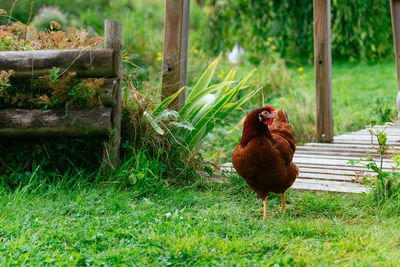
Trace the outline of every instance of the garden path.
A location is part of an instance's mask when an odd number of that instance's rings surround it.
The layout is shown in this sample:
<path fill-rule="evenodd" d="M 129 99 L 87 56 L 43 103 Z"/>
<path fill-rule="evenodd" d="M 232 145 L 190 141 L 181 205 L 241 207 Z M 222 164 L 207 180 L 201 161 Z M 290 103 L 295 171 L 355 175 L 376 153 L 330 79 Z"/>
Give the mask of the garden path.
<path fill-rule="evenodd" d="M 294 189 L 304 190 L 325 191 L 348 193 L 358 193 L 367 192 L 368 188 L 365 185 L 361 184 L 362 176 L 369 173 L 373 174 L 375 173 L 365 167 L 367 155 L 368 151 L 379 165 L 378 141 L 376 137 L 372 137 L 368 129 L 358 131 L 334 137 L 333 143 L 308 143 L 302 146 L 298 146 L 294 157 L 294 161 L 300 169 L 300 173 L 292 187 Z M 376 126 L 373 128 L 387 127 L 385 131 L 387 135 L 387 143 L 390 148 L 383 161 L 383 169 L 389 171 L 392 167 L 392 162 L 390 158 L 400 151 L 400 123 L 388 123 L 383 126 Z M 347 163 L 351 160 L 356 160 L 361 159 L 365 159 L 354 167 Z"/>

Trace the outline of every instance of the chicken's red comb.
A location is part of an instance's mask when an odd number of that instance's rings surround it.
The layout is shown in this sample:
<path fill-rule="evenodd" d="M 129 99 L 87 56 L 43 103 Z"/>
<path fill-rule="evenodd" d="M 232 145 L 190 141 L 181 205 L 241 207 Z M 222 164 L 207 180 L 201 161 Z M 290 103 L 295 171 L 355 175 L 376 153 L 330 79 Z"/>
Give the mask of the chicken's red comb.
<path fill-rule="evenodd" d="M 268 108 L 271 112 L 275 112 L 276 110 L 270 106 L 268 105 L 266 105 L 265 108 Z"/>

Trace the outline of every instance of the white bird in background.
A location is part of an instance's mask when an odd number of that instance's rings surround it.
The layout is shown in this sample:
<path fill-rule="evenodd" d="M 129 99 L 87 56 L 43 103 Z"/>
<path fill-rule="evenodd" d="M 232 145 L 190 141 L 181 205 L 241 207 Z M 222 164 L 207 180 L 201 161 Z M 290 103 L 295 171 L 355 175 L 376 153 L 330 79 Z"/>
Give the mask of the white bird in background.
<path fill-rule="evenodd" d="M 233 50 L 228 54 L 228 58 L 231 63 L 236 65 L 241 63 L 245 63 L 244 54 L 245 56 L 245 51 L 240 46 L 238 42 L 235 42 L 235 44 Z"/>

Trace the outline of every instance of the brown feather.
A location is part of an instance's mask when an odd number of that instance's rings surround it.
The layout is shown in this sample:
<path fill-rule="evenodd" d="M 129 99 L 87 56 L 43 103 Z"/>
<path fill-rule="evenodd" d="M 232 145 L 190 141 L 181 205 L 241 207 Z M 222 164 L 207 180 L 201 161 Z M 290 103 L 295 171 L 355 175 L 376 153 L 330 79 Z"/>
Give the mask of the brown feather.
<path fill-rule="evenodd" d="M 232 164 L 237 171 L 257 194 L 260 198 L 264 200 L 268 192 L 283 193 L 292 185 L 298 175 L 298 167 L 292 162 L 294 153 L 296 148 L 294 132 L 292 127 L 289 123 L 285 112 L 281 109 L 277 111 L 278 118 L 274 120 L 270 126 L 265 125 L 259 121 L 258 114 L 266 108 L 260 108 L 252 111 L 246 118 L 243 128 L 242 138 L 240 143 L 235 149 L 232 156 Z"/>

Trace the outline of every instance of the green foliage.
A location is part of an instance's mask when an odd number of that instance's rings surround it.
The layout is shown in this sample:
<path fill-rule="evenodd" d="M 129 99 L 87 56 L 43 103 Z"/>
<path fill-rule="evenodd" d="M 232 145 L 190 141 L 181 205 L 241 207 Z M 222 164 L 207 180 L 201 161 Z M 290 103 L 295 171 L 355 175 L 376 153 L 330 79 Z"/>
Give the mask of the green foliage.
<path fill-rule="evenodd" d="M 14 107 L 23 108 L 44 108 L 67 107 L 71 108 L 78 107 L 101 107 L 102 105 L 100 98 L 101 88 L 105 79 L 85 78 L 86 79 L 77 78 L 75 72 L 71 72 L 64 74 L 59 73 L 59 69 L 53 69 L 50 74 L 42 76 L 38 79 L 32 79 L 30 83 L 23 81 L 16 81 L 12 83 L 7 83 L 6 86 L 0 86 L 0 108 L 10 108 Z M 1 79 L 0 80 L 6 81 L 6 78 Z"/>
<path fill-rule="evenodd" d="M 180 133 L 184 132 L 184 139 L 190 150 L 197 146 L 200 142 L 214 127 L 216 125 L 220 124 L 229 114 L 252 98 L 259 90 L 255 90 L 248 93 L 239 99 L 234 101 L 240 90 L 244 88 L 246 83 L 254 73 L 251 72 L 235 85 L 231 87 L 236 72 L 235 68 L 230 71 L 222 83 L 210 87 L 209 84 L 219 61 L 219 58 L 212 63 L 208 67 L 190 92 L 186 100 L 185 104 L 179 112 L 180 116 L 188 120 L 193 125 L 194 129 L 189 131 L 186 129 L 180 129 Z"/>
<path fill-rule="evenodd" d="M 95 173 L 101 170 L 102 154 L 102 148 L 101 144 L 105 138 L 84 137 L 72 139 L 72 138 L 53 137 L 51 138 L 32 138 L 16 139 L 2 138 L 0 141 L 0 152 L 1 156 L 0 165 L 0 185 L 15 188 L 19 186 L 25 186 L 34 178 L 39 183 L 46 183 L 58 182 L 65 179 L 74 184 L 74 177 L 87 181 L 92 181 L 91 173 Z M 36 183 L 34 187 L 39 185 Z"/>
<path fill-rule="evenodd" d="M 203 8 L 210 18 L 210 26 L 201 25 L 208 41 L 213 33 L 213 49 L 215 53 L 232 48 L 235 41 L 239 41 L 245 50 L 249 52 L 249 59 L 253 62 L 259 62 L 259 53 L 271 54 L 271 44 L 285 57 L 293 57 L 311 59 L 313 55 L 313 2 L 306 0 L 289 1 L 267 0 L 239 1 L 228 0 L 224 1 L 211 1 Z M 352 60 L 370 60 L 384 57 L 393 54 L 393 44 L 391 24 L 390 3 L 384 0 L 373 1 L 333 0 L 331 4 L 332 46 L 332 53 L 334 57 L 340 57 Z M 206 48 L 209 44 L 204 43 L 202 47 Z"/>
<path fill-rule="evenodd" d="M 233 68 L 227 75 L 223 82 L 211 86 L 209 85 L 219 62 L 220 58 L 216 58 L 207 68 L 194 86 L 189 92 L 184 105 L 179 112 L 179 116 L 185 121 L 174 124 L 178 128 L 175 132 L 176 137 L 183 139 L 183 143 L 187 146 L 188 151 L 192 151 L 195 147 L 199 145 L 206 135 L 213 129 L 215 125 L 220 125 L 228 115 L 252 98 L 259 90 L 252 91 L 235 101 L 239 91 L 245 87 L 245 83 L 249 80 L 253 73 L 251 72 L 235 85 L 231 86 L 235 83 L 234 78 L 237 69 Z M 163 115 L 162 110 L 178 96 L 178 92 L 166 99 L 155 108 L 153 112 L 153 116 Z M 152 120 L 149 121 L 154 123 Z"/>
<path fill-rule="evenodd" d="M 396 204 L 400 204 L 400 153 L 392 158 L 394 167 L 390 172 L 383 168 L 383 159 L 386 158 L 389 151 L 389 146 L 387 143 L 387 135 L 385 132 L 387 126 L 382 127 L 369 127 L 368 129 L 372 138 L 376 138 L 378 145 L 377 151 L 379 155 L 379 160 L 376 159 L 368 153 L 367 154 L 365 168 L 375 171 L 376 175 L 367 175 L 363 177 L 365 182 L 372 187 L 371 194 L 371 198 L 374 203 L 379 206 L 387 205 L 387 203 L 395 203 L 396 211 L 400 211 L 399 207 Z M 360 163 L 361 159 L 356 161 L 349 161 L 353 165 Z"/>
<path fill-rule="evenodd" d="M 376 172 L 378 176 L 368 180 L 374 185 L 373 191 L 373 195 L 374 199 L 379 203 L 390 201 L 394 199 L 400 200 L 400 179 L 399 164 L 398 164 L 400 155 L 398 155 L 393 158 L 394 162 L 396 162 L 394 170 L 390 172 L 384 171 L 383 166 L 383 160 L 386 155 L 388 151 L 389 147 L 387 143 L 387 136 L 385 132 L 386 127 L 378 128 L 374 128 L 370 127 L 369 131 L 372 136 L 376 138 L 379 146 L 377 150 L 380 156 L 378 164 L 372 156 L 368 156 L 367 161 L 366 167 Z"/>
<path fill-rule="evenodd" d="M 63 13 L 59 8 L 60 7 L 48 7 L 44 6 L 39 9 L 37 14 L 33 17 L 32 23 L 34 27 L 35 27 L 37 31 L 47 30 L 48 31 L 53 30 L 53 27 L 51 22 L 56 21 L 62 26 L 66 25 L 67 17 L 66 19 L 66 14 Z"/>
<path fill-rule="evenodd" d="M 43 76 L 38 79 L 31 79 L 30 82 L 16 80 L 10 83 L 10 78 L 13 74 L 13 70 L 2 71 L 0 75 L 0 108 L 8 108 L 12 107 L 27 108 L 72 107 L 98 107 L 102 106 L 100 98 L 100 90 L 105 80 L 89 78 L 85 79 L 77 78 L 75 72 L 61 73 L 59 68 L 54 68 L 49 74 Z M 51 29 L 55 31 L 41 31 L 37 33 L 35 30 L 21 23 L 14 23 L 10 25 L 4 25 L 0 26 L 0 50 L 10 50 L 12 51 L 37 49 L 96 48 L 100 46 L 101 38 L 88 38 L 86 31 L 80 31 L 74 28 L 69 28 L 67 32 L 57 31 L 61 27 L 56 21 L 51 21 Z"/>
<path fill-rule="evenodd" d="M 106 7 L 110 5 L 109 0 L 74 0 L 73 2 L 69 2 L 62 0 L 20 0 L 16 1 L 4 0 L 0 0 L 0 7 L 10 13 L 12 7 L 14 6 L 12 14 L 11 14 L 13 18 L 24 23 L 29 23 L 28 18 L 32 19 L 34 15 L 38 13 L 40 9 L 46 6 L 49 7 L 59 7 L 62 11 L 62 13 L 66 13 L 69 15 L 78 17 L 80 13 L 84 10 L 90 9 L 95 10 L 100 14 L 102 10 L 101 6 L 102 7 Z M 0 25 L 9 19 L 0 18 Z M 102 16 L 98 18 L 102 21 L 105 19 Z"/>
<path fill-rule="evenodd" d="M 400 239 L 398 215 L 382 215 L 377 207 L 371 206 L 363 195 L 350 195 L 288 191 L 287 196 L 287 211 L 285 215 L 280 214 L 280 197 L 271 197 L 269 202 L 270 222 L 262 222 L 262 203 L 254 193 L 244 194 L 232 194 L 232 183 L 214 183 L 212 188 L 201 191 L 190 189 L 175 189 L 160 187 L 151 193 L 138 195 L 137 187 L 121 190 L 111 185 L 116 182 L 112 180 L 90 184 L 81 180 L 86 177 L 68 176 L 76 183 L 35 184 L 33 175 L 32 182 L 13 191 L 0 187 L 0 230 L 1 234 L 0 251 L 0 266 L 25 265 L 29 266 L 58 265 L 78 266 L 87 265 L 186 265 L 215 266 L 219 265 L 272 266 L 355 265 L 397 265 L 400 259 L 397 245 Z M 248 188 L 236 188 L 244 193 Z"/>

